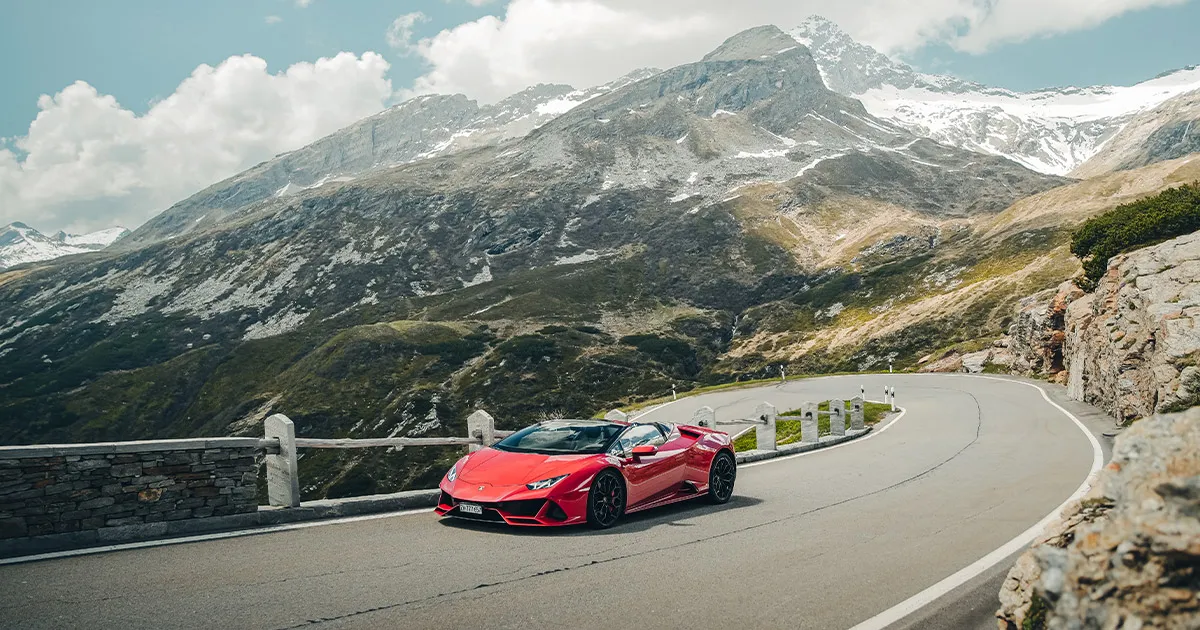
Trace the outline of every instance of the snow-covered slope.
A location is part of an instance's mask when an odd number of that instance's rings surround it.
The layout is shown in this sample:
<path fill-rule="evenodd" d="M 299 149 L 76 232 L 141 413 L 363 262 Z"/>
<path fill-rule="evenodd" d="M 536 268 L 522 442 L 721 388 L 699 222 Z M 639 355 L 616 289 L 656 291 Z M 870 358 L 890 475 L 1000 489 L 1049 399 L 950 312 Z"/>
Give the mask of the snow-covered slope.
<path fill-rule="evenodd" d="M 874 116 L 892 121 L 917 134 L 957 147 L 1007 157 L 1043 173 L 1068 174 L 1092 157 L 1132 119 L 1172 98 L 1200 89 L 1200 66 L 1171 72 L 1132 86 L 1065 87 L 1023 93 L 971 83 L 953 77 L 923 74 L 906 65 L 890 59 L 869 46 L 857 42 L 828 20 L 814 16 L 789 33 L 811 49 L 828 87 L 840 93 L 858 98 Z"/>
<path fill-rule="evenodd" d="M 15 222 L 0 230 L 0 270 L 15 265 L 52 259 L 62 256 L 104 249 L 129 232 L 126 228 L 117 227 L 82 235 L 67 234 L 61 231 L 51 238 L 22 223 Z"/>
<path fill-rule="evenodd" d="M 1150 110 L 1136 116 L 1094 156 L 1071 173 L 1073 177 L 1088 178 L 1120 170 L 1127 170 L 1200 152 L 1200 90 L 1175 97 Z"/>

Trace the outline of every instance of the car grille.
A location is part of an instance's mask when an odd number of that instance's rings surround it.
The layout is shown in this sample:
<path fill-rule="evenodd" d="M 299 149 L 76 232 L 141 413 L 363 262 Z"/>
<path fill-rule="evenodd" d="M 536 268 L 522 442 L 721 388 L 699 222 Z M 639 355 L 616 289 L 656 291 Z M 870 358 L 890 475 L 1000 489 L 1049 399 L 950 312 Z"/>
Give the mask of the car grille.
<path fill-rule="evenodd" d="M 531 517 L 536 516 L 545 503 L 545 499 L 537 499 L 535 500 L 525 500 L 501 502 L 502 503 L 495 504 L 495 508 L 508 515 L 523 517 Z M 486 506 L 491 508 L 491 505 Z"/>
<path fill-rule="evenodd" d="M 491 502 L 469 501 L 468 502 L 482 507 L 484 512 L 480 515 L 463 513 L 456 508 L 460 501 L 442 490 L 439 499 L 439 504 L 451 509 L 450 514 L 456 517 L 472 520 L 494 522 L 505 522 L 501 514 L 520 521 L 536 522 L 534 519 L 546 503 L 546 499 L 523 500 L 499 502 Z"/>

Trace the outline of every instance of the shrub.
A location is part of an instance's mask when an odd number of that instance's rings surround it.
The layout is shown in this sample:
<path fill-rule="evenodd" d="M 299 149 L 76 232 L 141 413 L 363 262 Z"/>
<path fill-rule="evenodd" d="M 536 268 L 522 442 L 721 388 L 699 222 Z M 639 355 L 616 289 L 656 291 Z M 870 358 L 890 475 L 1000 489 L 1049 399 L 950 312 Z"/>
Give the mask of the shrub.
<path fill-rule="evenodd" d="M 1090 292 L 1107 270 L 1109 259 L 1114 255 L 1195 231 L 1200 229 L 1200 182 L 1166 190 L 1155 196 L 1119 206 L 1108 212 L 1088 220 L 1073 233 L 1071 245 L 1071 252 L 1082 260 L 1086 278 L 1079 285 Z"/>

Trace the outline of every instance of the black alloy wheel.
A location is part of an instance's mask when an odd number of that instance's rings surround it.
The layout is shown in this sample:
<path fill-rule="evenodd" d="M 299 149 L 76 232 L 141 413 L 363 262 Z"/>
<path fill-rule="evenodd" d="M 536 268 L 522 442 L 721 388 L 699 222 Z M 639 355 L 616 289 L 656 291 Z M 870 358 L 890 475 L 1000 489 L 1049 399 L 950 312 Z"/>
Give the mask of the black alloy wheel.
<path fill-rule="evenodd" d="M 599 473 L 594 479 L 589 492 L 587 517 L 589 525 L 597 529 L 604 529 L 613 526 L 625 511 L 626 491 L 623 478 L 618 472 L 608 469 Z"/>
<path fill-rule="evenodd" d="M 732 455 L 725 451 L 720 451 L 714 459 L 710 469 L 710 480 L 708 494 L 709 501 L 716 504 L 723 504 L 729 501 L 732 496 L 736 477 L 736 463 Z"/>

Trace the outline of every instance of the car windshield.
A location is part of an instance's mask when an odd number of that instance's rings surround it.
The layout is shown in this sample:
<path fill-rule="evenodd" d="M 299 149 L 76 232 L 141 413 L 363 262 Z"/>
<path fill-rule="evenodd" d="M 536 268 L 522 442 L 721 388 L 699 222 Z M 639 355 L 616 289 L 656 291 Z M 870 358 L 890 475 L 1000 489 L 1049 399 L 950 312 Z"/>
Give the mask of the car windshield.
<path fill-rule="evenodd" d="M 611 443 L 626 427 L 619 424 L 597 421 L 558 420 L 539 423 L 521 430 L 493 445 L 498 450 L 513 452 L 547 454 L 592 454 L 603 453 Z"/>

